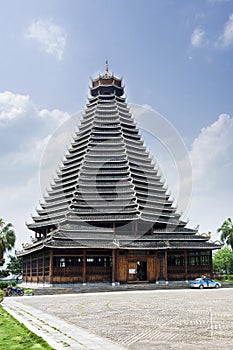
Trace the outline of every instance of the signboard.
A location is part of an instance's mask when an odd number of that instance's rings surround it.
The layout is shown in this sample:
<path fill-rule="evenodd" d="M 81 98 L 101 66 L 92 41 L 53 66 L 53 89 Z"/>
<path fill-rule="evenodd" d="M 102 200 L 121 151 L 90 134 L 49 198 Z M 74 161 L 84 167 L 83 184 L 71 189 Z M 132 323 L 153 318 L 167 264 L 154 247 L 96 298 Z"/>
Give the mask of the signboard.
<path fill-rule="evenodd" d="M 137 270 L 135 269 L 129 269 L 129 274 L 136 274 L 137 272 Z"/>

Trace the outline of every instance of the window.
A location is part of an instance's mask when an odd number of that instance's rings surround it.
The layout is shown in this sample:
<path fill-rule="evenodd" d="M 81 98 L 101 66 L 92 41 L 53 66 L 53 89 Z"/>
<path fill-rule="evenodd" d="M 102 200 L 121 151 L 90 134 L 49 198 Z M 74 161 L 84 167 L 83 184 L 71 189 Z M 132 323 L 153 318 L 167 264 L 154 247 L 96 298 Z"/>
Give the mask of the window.
<path fill-rule="evenodd" d="M 210 251 L 202 251 L 200 252 L 189 252 L 188 255 L 188 265 L 191 266 L 203 266 L 210 265 L 211 261 L 210 257 L 211 257 Z"/>
<path fill-rule="evenodd" d="M 105 257 L 87 257 L 87 266 L 106 267 L 110 267 L 111 265 L 111 256 L 107 256 Z"/>
<path fill-rule="evenodd" d="M 184 266 L 184 256 L 181 254 L 176 254 L 168 256 L 168 264 L 172 266 Z"/>
<path fill-rule="evenodd" d="M 65 267 L 66 266 L 65 262 L 65 258 L 60 258 L 60 267 Z"/>

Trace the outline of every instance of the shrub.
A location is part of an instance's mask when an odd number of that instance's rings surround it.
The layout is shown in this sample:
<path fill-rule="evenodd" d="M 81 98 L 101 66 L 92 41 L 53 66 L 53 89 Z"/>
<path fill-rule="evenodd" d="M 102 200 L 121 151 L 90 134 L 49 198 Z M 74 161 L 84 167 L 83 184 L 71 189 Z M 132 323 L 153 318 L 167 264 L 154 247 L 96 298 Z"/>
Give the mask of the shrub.
<path fill-rule="evenodd" d="M 232 274 L 230 275 L 225 274 L 221 275 L 217 275 L 217 274 L 212 277 L 215 279 L 221 281 L 233 281 L 233 276 Z"/>
<path fill-rule="evenodd" d="M 233 275 L 229 275 L 227 276 L 226 276 L 229 281 L 233 281 Z"/>
<path fill-rule="evenodd" d="M 4 289 L 8 286 L 8 282 L 2 281 L 0 281 L 0 289 Z"/>
<path fill-rule="evenodd" d="M 30 288 L 24 288 L 24 295 L 34 295 L 34 289 Z"/>
<path fill-rule="evenodd" d="M 221 275 L 214 275 L 213 278 L 220 281 L 223 280 L 223 276 Z"/>
<path fill-rule="evenodd" d="M 3 301 L 4 297 L 4 293 L 1 289 L 0 291 L 0 303 Z"/>

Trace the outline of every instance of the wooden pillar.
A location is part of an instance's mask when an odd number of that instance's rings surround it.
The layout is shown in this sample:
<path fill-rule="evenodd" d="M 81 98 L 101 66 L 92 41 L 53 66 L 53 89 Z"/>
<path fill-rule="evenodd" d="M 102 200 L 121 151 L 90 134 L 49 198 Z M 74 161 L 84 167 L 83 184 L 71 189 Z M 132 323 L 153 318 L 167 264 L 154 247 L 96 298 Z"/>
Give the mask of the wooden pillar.
<path fill-rule="evenodd" d="M 164 266 L 163 261 L 163 254 L 161 250 L 160 252 L 159 250 L 158 255 L 159 269 L 158 280 L 163 280 L 164 278 L 164 271 L 163 264 Z"/>
<path fill-rule="evenodd" d="M 84 248 L 83 253 L 83 284 L 86 284 L 86 264 L 87 260 L 86 255 L 86 251 Z"/>
<path fill-rule="evenodd" d="M 39 279 L 39 255 L 37 255 L 36 264 L 36 281 L 38 285 Z"/>
<path fill-rule="evenodd" d="M 167 257 L 168 253 L 167 255 L 167 250 L 165 250 L 164 259 L 164 277 L 165 281 L 168 281 L 167 264 Z"/>
<path fill-rule="evenodd" d="M 42 279 L 43 285 L 45 282 L 45 272 L 44 274 L 45 270 L 45 252 L 43 251 L 42 266 Z"/>
<path fill-rule="evenodd" d="M 116 266 L 116 253 L 115 249 L 112 249 L 112 284 L 116 283 L 115 282 Z M 114 240 L 116 237 L 116 226 L 114 221 L 113 225 L 114 235 Z"/>
<path fill-rule="evenodd" d="M 49 274 L 49 283 L 52 284 L 53 284 L 53 249 L 50 249 L 50 259 Z"/>
<path fill-rule="evenodd" d="M 116 268 L 116 250 L 114 249 L 112 249 L 112 284 L 116 283 L 115 282 Z"/>
<path fill-rule="evenodd" d="M 210 250 L 210 278 L 213 278 L 213 267 L 212 254 L 212 250 Z"/>
<path fill-rule="evenodd" d="M 23 256 L 23 262 L 25 265 L 24 264 L 25 268 L 25 275 L 23 275 L 23 281 L 27 283 L 28 277 L 28 256 L 26 255 L 27 256 Z"/>
<path fill-rule="evenodd" d="M 188 278 L 188 255 L 186 250 L 184 253 L 184 262 L 185 276 L 186 281 Z"/>
<path fill-rule="evenodd" d="M 30 255 L 30 281 L 32 284 L 32 255 Z"/>

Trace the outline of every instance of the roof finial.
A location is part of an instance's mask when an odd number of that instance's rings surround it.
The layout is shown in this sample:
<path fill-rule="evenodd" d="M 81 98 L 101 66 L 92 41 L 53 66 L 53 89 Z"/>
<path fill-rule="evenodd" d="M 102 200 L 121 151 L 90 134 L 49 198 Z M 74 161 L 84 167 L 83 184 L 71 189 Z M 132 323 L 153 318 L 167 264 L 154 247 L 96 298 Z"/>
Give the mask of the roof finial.
<path fill-rule="evenodd" d="M 105 72 L 108 73 L 109 72 L 108 65 L 108 60 L 106 57 L 105 68 Z"/>

